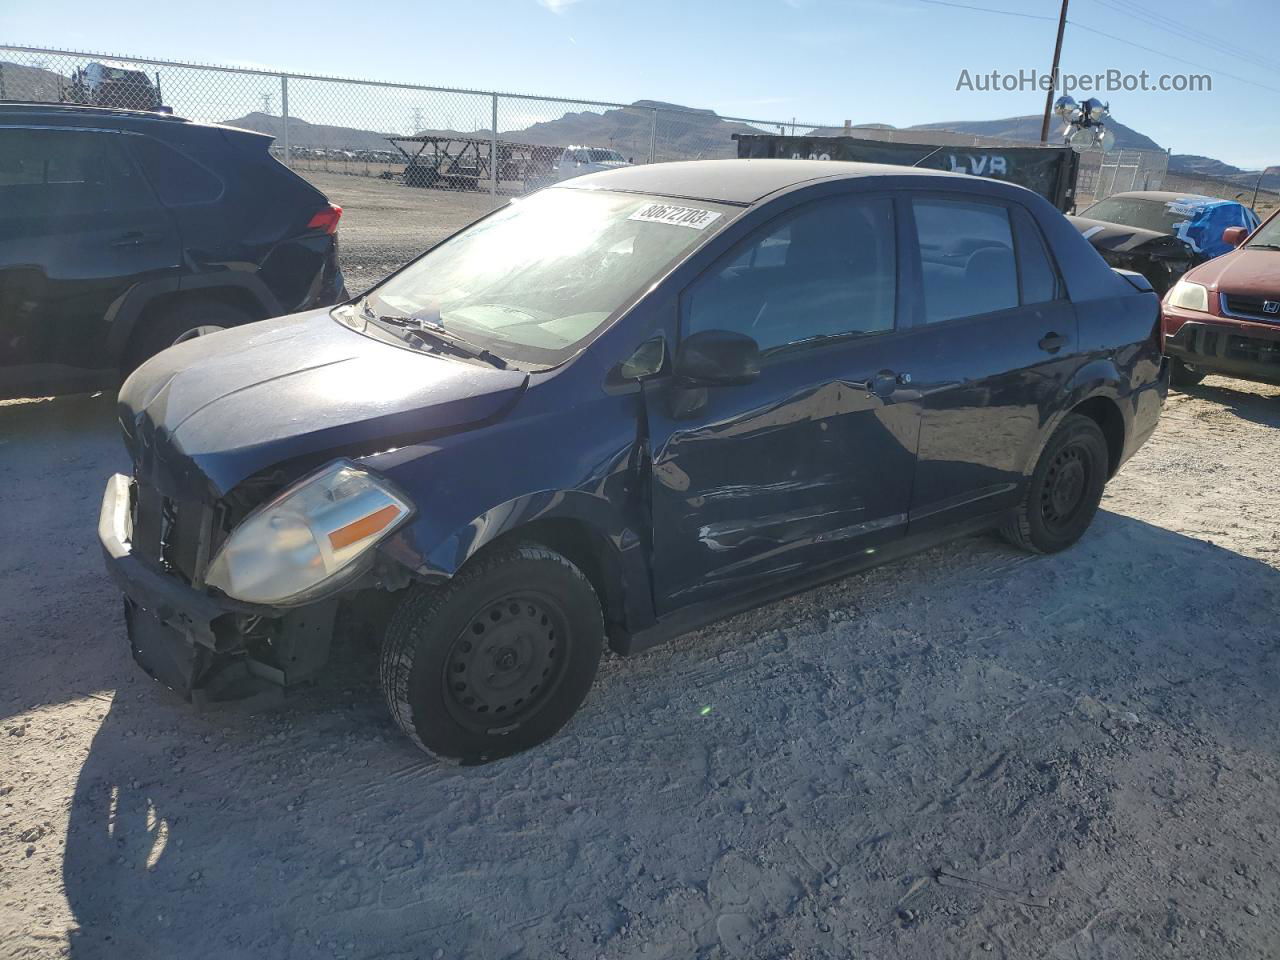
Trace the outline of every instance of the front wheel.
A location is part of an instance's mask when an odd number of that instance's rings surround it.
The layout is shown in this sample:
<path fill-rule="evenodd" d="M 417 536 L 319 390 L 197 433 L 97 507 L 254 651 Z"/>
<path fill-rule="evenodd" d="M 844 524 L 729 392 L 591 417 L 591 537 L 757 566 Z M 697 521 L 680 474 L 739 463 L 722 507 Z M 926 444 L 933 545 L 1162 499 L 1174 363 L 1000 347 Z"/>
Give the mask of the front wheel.
<path fill-rule="evenodd" d="M 483 763 L 519 752 L 547 740 L 567 722 L 586 697 L 602 654 L 604 630 L 600 603 L 589 581 L 569 559 L 541 545 L 527 543 L 498 549 L 472 562 L 442 588 L 412 588 L 391 618 L 382 647 L 380 675 L 386 701 L 396 723 L 420 748 L 440 758 L 466 764 Z"/>
<path fill-rule="evenodd" d="M 1170 360 L 1171 365 L 1170 374 L 1170 382 L 1173 387 L 1180 389 L 1192 388 L 1202 382 L 1207 373 L 1175 357 Z"/>
<path fill-rule="evenodd" d="M 126 376 L 152 356 L 164 349 L 204 336 L 251 322 L 253 318 L 239 308 L 219 301 L 198 299 L 189 302 L 180 300 L 155 315 L 144 318 L 139 329 L 135 331 L 124 359 L 122 373 Z"/>
<path fill-rule="evenodd" d="M 1007 539 L 1015 545 L 1036 553 L 1054 553 L 1072 545 L 1083 535 L 1097 511 L 1108 475 L 1109 456 L 1105 437 L 1096 422 L 1082 415 L 1070 414 L 1052 435 L 1042 452 L 1014 518 L 1002 531 Z"/>

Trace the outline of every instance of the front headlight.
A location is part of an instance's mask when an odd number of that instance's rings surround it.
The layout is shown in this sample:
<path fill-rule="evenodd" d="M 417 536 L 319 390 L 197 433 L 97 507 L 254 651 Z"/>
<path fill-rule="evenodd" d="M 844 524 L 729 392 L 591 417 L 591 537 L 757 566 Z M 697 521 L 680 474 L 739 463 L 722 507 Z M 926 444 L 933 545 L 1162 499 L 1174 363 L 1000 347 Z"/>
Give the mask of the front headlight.
<path fill-rule="evenodd" d="M 1181 278 L 1174 286 L 1169 294 L 1169 305 L 1173 307 L 1201 312 L 1208 312 L 1208 291 L 1205 286 Z"/>
<path fill-rule="evenodd" d="M 411 515 L 414 507 L 385 481 L 349 461 L 337 461 L 309 475 L 248 515 L 230 534 L 208 568 L 206 583 L 243 602 L 279 605 L 297 603 L 334 588 L 359 571 L 356 562 Z"/>

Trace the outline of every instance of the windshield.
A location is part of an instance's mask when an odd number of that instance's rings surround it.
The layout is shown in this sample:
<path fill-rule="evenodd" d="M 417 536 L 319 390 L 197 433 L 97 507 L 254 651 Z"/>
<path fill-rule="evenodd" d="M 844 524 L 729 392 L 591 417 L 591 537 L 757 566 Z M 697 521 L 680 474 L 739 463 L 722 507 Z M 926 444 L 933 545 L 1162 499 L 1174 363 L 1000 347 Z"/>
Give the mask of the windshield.
<path fill-rule="evenodd" d="M 1261 226 L 1245 246 L 1251 247 L 1261 247 L 1280 248 L 1280 216 L 1272 216 L 1265 224 Z"/>
<path fill-rule="evenodd" d="M 370 292 L 368 302 L 371 314 L 417 318 L 502 358 L 542 365 L 556 365 L 574 354 L 613 317 L 644 291 L 669 265 L 730 219 L 731 207 L 707 202 L 677 201 L 591 190 L 549 189 L 518 200 L 438 246 Z"/>
<path fill-rule="evenodd" d="M 1174 234 L 1176 225 L 1187 222 L 1192 214 L 1185 205 L 1167 203 L 1163 201 L 1135 198 L 1112 197 L 1102 200 L 1085 210 L 1081 215 L 1087 218 L 1131 226 L 1166 234 Z"/>
<path fill-rule="evenodd" d="M 614 150 L 593 148 L 586 151 L 587 159 L 591 162 L 625 162 L 621 154 Z"/>

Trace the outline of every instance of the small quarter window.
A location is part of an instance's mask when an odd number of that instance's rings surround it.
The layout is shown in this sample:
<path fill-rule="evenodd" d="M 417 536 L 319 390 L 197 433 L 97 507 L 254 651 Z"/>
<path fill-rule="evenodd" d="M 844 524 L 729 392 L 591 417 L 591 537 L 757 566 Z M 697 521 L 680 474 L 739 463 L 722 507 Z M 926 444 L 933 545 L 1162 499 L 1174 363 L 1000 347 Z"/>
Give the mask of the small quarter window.
<path fill-rule="evenodd" d="M 1020 207 L 1014 207 L 1015 230 L 1018 248 L 1018 260 L 1023 304 L 1046 303 L 1057 299 L 1062 295 L 1056 270 L 1049 256 L 1040 230 L 1029 213 Z"/>
<path fill-rule="evenodd" d="M 211 202 L 220 199 L 224 185 L 212 172 L 167 145 L 148 136 L 130 136 L 130 144 L 139 162 L 161 201 L 170 206 Z"/>

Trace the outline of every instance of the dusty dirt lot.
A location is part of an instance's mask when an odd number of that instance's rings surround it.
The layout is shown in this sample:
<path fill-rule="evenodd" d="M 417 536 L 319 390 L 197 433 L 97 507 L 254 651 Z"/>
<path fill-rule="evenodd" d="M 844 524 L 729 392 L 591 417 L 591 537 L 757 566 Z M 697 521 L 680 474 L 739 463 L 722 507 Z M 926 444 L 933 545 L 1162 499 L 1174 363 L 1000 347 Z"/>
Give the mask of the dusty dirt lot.
<path fill-rule="evenodd" d="M 392 730 L 377 693 L 371 652 L 352 646 L 315 690 L 272 713 L 197 715 L 139 672 L 126 654 L 118 599 L 102 572 L 93 527 L 104 475 L 126 466 L 105 397 L 0 406 L 0 658 L 0 955 L 7 957 L 608 957 L 1270 957 L 1280 950 L 1280 721 L 1277 717 L 1280 535 L 1274 485 L 1280 391 L 1214 378 L 1192 396 L 1173 395 L 1159 434 L 1110 486 L 1104 511 L 1081 545 L 1055 558 L 1029 558 L 987 538 L 967 540 L 733 619 L 632 660 L 609 660 L 583 712 L 548 746 L 505 762 L 464 771 L 428 763 Z"/>
<path fill-rule="evenodd" d="M 500 195 L 495 202 L 488 193 L 412 188 L 391 181 L 329 173 L 304 171 L 307 178 L 344 209 L 339 232 L 340 252 L 347 284 L 352 293 L 358 293 L 408 260 L 509 199 Z"/>
<path fill-rule="evenodd" d="M 317 687 L 273 712 L 197 714 L 142 674 L 127 655 L 118 597 L 103 573 L 94 528 L 105 476 L 127 467 L 106 396 L 0 405 L 0 958 L 606 958 L 1013 958 L 1272 957 L 1280 953 L 1280 628 L 1280 504 L 1275 489 L 1280 390 L 1213 377 L 1192 395 L 1173 395 L 1158 434 L 1112 484 L 1095 526 L 1077 547 L 1053 558 L 1030 558 L 989 537 L 966 540 L 738 617 L 631 660 L 609 659 L 585 708 L 555 740 L 531 753 L 477 769 L 437 767 L 396 734 L 381 704 L 372 650 L 350 642 Z M 352 275 L 389 269 L 459 216 L 464 198 L 386 189 L 351 203 L 368 184 L 346 178 L 329 192 L 347 207 L 343 249 Z"/>

